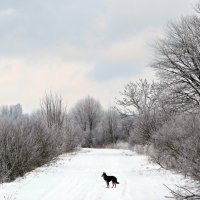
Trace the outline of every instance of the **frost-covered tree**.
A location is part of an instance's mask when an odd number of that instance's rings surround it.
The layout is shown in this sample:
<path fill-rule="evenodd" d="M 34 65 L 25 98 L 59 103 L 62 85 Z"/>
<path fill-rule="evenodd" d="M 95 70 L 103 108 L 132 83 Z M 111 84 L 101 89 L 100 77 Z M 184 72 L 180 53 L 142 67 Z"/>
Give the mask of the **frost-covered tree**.
<path fill-rule="evenodd" d="M 121 119 L 119 114 L 116 109 L 115 109 L 111 107 L 104 113 L 103 126 L 105 140 L 105 143 L 111 143 L 116 144 L 117 140 L 119 139 L 121 134 L 122 134 L 122 130 Z"/>
<path fill-rule="evenodd" d="M 62 97 L 56 94 L 54 95 L 51 93 L 47 94 L 45 94 L 45 96 L 41 101 L 41 106 L 40 104 L 41 110 L 41 112 L 43 119 L 49 128 L 61 129 L 63 126 L 64 121 L 66 113 L 66 106 L 64 106 L 63 102 Z"/>
<path fill-rule="evenodd" d="M 175 115 L 171 117 L 155 132 L 152 142 L 154 150 L 151 155 L 152 159 L 163 167 L 171 168 L 180 172 L 187 176 L 189 176 L 196 180 L 200 183 L 200 144 L 199 146 L 200 136 L 199 132 L 200 116 L 199 112 L 200 98 L 200 23 L 200 19 L 199 15 L 200 11 L 200 3 L 195 10 L 199 13 L 189 16 L 183 17 L 179 20 L 169 24 L 163 38 L 158 40 L 157 44 L 155 46 L 155 58 L 152 67 L 156 70 L 158 77 L 162 83 L 162 85 L 167 93 L 165 100 L 165 108 L 173 109 Z M 185 199 L 200 199 L 200 188 L 198 183 L 195 193 L 186 188 L 179 188 L 179 191 L 172 191 L 174 199 L 184 200 Z"/>
<path fill-rule="evenodd" d="M 124 91 L 120 93 L 122 97 L 117 102 L 121 111 L 122 112 L 126 115 L 131 115 L 134 120 L 134 127 L 131 132 L 130 137 L 132 143 L 136 143 L 143 144 L 148 143 L 151 139 L 152 134 L 156 131 L 158 124 L 159 126 L 160 120 L 159 122 L 162 107 L 161 107 L 160 103 L 160 99 L 162 95 L 162 91 L 158 84 L 154 83 L 155 82 L 150 83 L 146 80 L 140 80 L 137 82 L 131 82 L 126 85 Z"/>
<path fill-rule="evenodd" d="M 200 20 L 199 15 L 195 15 L 191 16 L 183 17 L 179 21 L 170 23 L 168 27 L 164 37 L 162 39 L 158 40 L 155 46 L 155 57 L 154 61 L 151 66 L 155 69 L 160 79 L 168 90 L 169 94 L 168 99 L 168 104 L 173 104 L 179 111 L 186 110 L 199 106 L 200 102 L 200 58 L 199 54 L 200 50 Z"/>
<path fill-rule="evenodd" d="M 94 145 L 95 145 L 95 140 L 100 133 L 98 131 L 98 129 L 102 120 L 103 110 L 101 105 L 98 101 L 93 98 L 89 96 L 79 101 L 72 110 L 72 114 L 74 121 L 77 125 L 85 141 L 83 143 L 84 146 L 86 146 L 90 147 Z"/>

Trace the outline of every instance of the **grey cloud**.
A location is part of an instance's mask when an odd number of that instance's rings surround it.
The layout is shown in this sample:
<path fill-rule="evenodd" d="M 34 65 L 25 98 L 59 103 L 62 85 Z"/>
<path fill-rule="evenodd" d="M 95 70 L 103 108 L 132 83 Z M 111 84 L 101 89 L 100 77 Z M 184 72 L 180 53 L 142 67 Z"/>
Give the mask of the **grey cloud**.
<path fill-rule="evenodd" d="M 6 16 L 0 16 L 0 56 L 19 56 L 24 57 L 28 55 L 36 56 L 36 59 L 40 59 L 40 54 L 44 52 L 48 53 L 51 52 L 50 56 L 58 56 L 62 57 L 66 54 L 66 59 L 77 61 L 90 62 L 97 62 L 96 68 L 91 76 L 99 80 L 109 79 L 115 76 L 124 75 L 134 73 L 126 62 L 122 63 L 108 63 L 98 54 L 116 42 L 126 40 L 141 32 L 148 31 L 149 28 L 159 28 L 164 25 L 166 21 L 181 13 L 188 13 L 192 11 L 190 3 L 186 0 L 175 0 L 171 1 L 167 0 L 148 0 L 103 0 L 99 1 L 89 0 L 84 1 L 80 0 L 75 1 L 71 0 L 39 0 L 31 1 L 33 0 L 4 1 L 0 0 L 0 4 L 1 10 L 15 10 L 15 15 Z M 64 46 L 68 47 L 74 52 L 64 52 Z M 124 67 L 126 67 L 127 72 L 122 72 Z M 103 69 L 110 73 L 102 73 Z M 138 62 L 133 58 L 132 63 Z M 76 51 L 78 49 L 82 51 Z"/>
<path fill-rule="evenodd" d="M 177 13 L 188 12 L 190 7 L 188 0 L 178 0 L 170 1 L 166 0 L 162 1 L 158 0 L 153 0 L 149 1 L 143 0 L 138 1 L 134 0 L 108 0 L 96 1 L 90 0 L 84 1 L 80 0 L 76 1 L 68 0 L 60 0 L 56 1 L 52 0 L 46 0 L 42 1 L 38 0 L 33 1 L 29 0 L 21 0 L 17 1 L 0 1 L 0 7 L 3 9 L 15 9 L 17 14 L 12 17 L 6 18 L 0 18 L 0 30 L 1 36 L 0 41 L 1 43 L 0 52 L 15 53 L 33 52 L 44 46 L 52 46 L 62 44 L 80 46 L 86 48 L 97 47 L 102 47 L 117 40 L 121 40 L 125 38 L 130 37 L 150 26 L 160 26 L 164 21 L 177 15 Z M 100 29 L 97 23 L 104 23 L 106 29 Z M 103 17 L 103 22 L 101 20 Z"/>

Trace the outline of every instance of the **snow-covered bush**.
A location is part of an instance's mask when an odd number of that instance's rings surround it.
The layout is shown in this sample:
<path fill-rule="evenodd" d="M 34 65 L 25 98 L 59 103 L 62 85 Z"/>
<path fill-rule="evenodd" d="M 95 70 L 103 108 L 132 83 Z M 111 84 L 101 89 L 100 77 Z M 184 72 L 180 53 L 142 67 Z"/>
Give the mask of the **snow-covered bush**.
<path fill-rule="evenodd" d="M 75 129 L 67 113 L 62 108 L 62 103 L 57 96 L 46 96 L 44 103 L 48 103 L 47 107 L 43 106 L 42 111 L 39 111 L 30 115 L 20 115 L 20 117 L 16 117 L 14 118 L 10 115 L 1 115 L 0 118 L 0 182 L 9 181 L 14 180 L 16 177 L 21 176 L 25 173 L 31 170 L 48 162 L 58 155 L 72 150 L 77 147 L 80 142 Z"/>
<path fill-rule="evenodd" d="M 171 120 L 164 124 L 162 128 L 155 133 L 153 143 L 155 151 L 154 155 L 151 156 L 155 161 L 166 167 L 175 169 L 184 174 L 190 176 L 199 181 L 200 181 L 200 114 L 181 114 L 181 115 L 173 117 Z"/>

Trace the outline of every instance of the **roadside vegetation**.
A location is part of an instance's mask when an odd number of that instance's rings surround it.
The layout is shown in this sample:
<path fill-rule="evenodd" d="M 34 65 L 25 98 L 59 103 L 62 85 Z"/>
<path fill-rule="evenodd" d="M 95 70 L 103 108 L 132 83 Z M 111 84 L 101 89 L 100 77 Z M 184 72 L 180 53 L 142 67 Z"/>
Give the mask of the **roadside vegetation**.
<path fill-rule="evenodd" d="M 129 142 L 132 146 L 140 145 L 140 149 L 145 149 L 145 153 L 149 155 L 154 162 L 158 163 L 161 167 L 174 170 L 197 181 L 197 186 L 194 188 L 182 188 L 178 186 L 176 191 L 172 191 L 172 198 L 181 200 L 184 199 L 200 199 L 200 108 L 200 31 L 200 5 L 197 4 L 194 15 L 183 17 L 175 22 L 169 23 L 164 36 L 156 41 L 154 47 L 154 59 L 150 65 L 155 70 L 157 78 L 157 82 L 149 82 L 144 79 L 137 82 L 130 82 L 125 87 L 118 102 L 119 107 L 122 113 L 126 114 L 134 118 L 133 126 L 130 133 Z"/>

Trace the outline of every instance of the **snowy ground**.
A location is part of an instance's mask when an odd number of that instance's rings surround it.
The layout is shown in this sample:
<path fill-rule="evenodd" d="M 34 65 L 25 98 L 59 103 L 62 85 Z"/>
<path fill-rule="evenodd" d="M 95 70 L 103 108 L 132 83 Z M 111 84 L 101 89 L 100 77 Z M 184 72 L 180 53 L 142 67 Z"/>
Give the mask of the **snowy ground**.
<path fill-rule="evenodd" d="M 158 166 L 149 162 L 146 156 L 139 155 L 128 150 L 106 149 L 83 149 L 75 155 L 61 155 L 57 162 L 48 167 L 42 167 L 37 169 L 33 172 L 27 174 L 24 178 L 20 178 L 13 182 L 0 185 L 0 200 L 101 200 L 113 200 L 160 200 L 165 199 L 165 195 L 170 195 L 168 190 L 162 185 L 165 184 L 173 188 L 173 185 L 186 182 L 181 176 L 162 169 Z M 116 175 L 120 184 L 115 188 L 106 188 L 106 184 L 100 175 L 105 171 L 109 175 Z"/>

